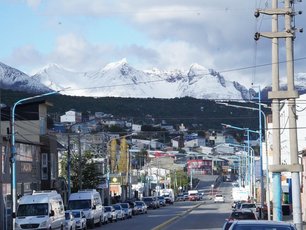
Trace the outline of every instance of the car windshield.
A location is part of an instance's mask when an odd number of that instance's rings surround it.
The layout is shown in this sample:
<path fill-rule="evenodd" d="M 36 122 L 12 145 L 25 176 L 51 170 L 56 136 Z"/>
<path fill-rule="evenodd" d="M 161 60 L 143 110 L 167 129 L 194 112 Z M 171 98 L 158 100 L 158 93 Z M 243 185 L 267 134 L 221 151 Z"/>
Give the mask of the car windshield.
<path fill-rule="evenodd" d="M 137 206 L 140 206 L 145 205 L 141 202 L 136 202 L 138 201 L 135 202 Z"/>
<path fill-rule="evenodd" d="M 111 207 L 105 207 L 105 211 L 107 212 L 111 212 Z"/>
<path fill-rule="evenodd" d="M 120 204 L 122 208 L 128 208 L 128 205 L 124 203 Z"/>
<path fill-rule="evenodd" d="M 66 220 L 70 220 L 70 213 L 65 213 L 65 218 Z"/>
<path fill-rule="evenodd" d="M 254 204 L 243 204 L 242 203 L 241 208 L 256 208 L 256 205 Z"/>
<path fill-rule="evenodd" d="M 143 198 L 143 201 L 153 201 L 153 198 Z"/>
<path fill-rule="evenodd" d="M 79 211 L 72 211 L 73 216 L 76 218 L 80 218 L 80 216 L 81 216 Z"/>
<path fill-rule="evenodd" d="M 239 220 L 246 219 L 248 220 L 253 219 L 255 220 L 256 218 L 253 212 L 233 212 L 230 217 L 230 219 L 235 219 Z"/>
<path fill-rule="evenodd" d="M 223 195 L 216 195 L 216 197 L 223 197 Z"/>
<path fill-rule="evenodd" d="M 113 206 L 115 210 L 121 210 L 121 207 L 119 205 L 115 205 Z"/>
<path fill-rule="evenodd" d="M 20 204 L 18 207 L 17 216 L 37 216 L 48 215 L 48 203 L 40 203 L 38 204 Z"/>
<path fill-rule="evenodd" d="M 70 200 L 69 202 L 69 206 L 68 204 L 70 210 L 77 209 L 91 209 L 91 200 Z"/>
<path fill-rule="evenodd" d="M 289 226 L 285 226 L 271 225 L 259 225 L 246 224 L 242 225 L 238 225 L 234 226 L 233 230 L 294 230 L 293 228 Z"/>
<path fill-rule="evenodd" d="M 166 199 L 162 196 L 159 196 L 158 199 L 162 200 Z"/>

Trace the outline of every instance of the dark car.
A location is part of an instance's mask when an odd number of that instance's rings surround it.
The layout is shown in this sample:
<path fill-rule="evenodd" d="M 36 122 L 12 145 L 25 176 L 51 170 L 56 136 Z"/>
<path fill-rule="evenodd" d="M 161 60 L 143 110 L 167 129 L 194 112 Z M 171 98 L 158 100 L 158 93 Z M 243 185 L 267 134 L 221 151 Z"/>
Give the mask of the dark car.
<path fill-rule="evenodd" d="M 231 213 L 229 217 L 224 224 L 222 229 L 224 230 L 228 230 L 231 226 L 234 221 L 237 220 L 257 220 L 256 214 L 251 210 L 249 209 L 239 209 L 241 210 L 236 210 Z"/>
<path fill-rule="evenodd" d="M 253 221 L 255 220 L 237 220 L 239 221 L 234 221 L 230 229 L 233 230 L 248 230 L 252 229 L 261 230 L 271 229 L 276 230 L 296 230 L 296 228 L 294 224 L 280 221 L 275 221 L 259 220 Z"/>
<path fill-rule="evenodd" d="M 158 198 L 160 206 L 166 206 L 166 201 L 164 196 L 158 196 Z"/>
<path fill-rule="evenodd" d="M 143 197 L 142 201 L 143 200 L 144 201 L 148 208 L 155 209 L 157 208 L 157 205 L 153 197 Z"/>

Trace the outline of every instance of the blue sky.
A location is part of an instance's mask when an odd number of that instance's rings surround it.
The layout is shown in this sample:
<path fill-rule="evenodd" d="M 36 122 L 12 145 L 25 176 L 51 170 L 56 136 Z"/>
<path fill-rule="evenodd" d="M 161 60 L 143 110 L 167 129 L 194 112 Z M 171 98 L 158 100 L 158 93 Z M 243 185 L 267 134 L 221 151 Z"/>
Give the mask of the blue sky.
<path fill-rule="evenodd" d="M 126 58 L 130 65 L 138 69 L 145 69 L 158 68 L 162 70 L 181 69 L 188 69 L 191 64 L 197 63 L 207 68 L 212 68 L 217 71 L 232 70 L 223 75 L 232 80 L 244 80 L 246 84 L 253 83 L 257 84 L 267 81 L 267 73 L 271 71 L 269 66 L 256 69 L 238 70 L 242 68 L 271 62 L 271 42 L 267 39 L 260 39 L 256 44 L 253 39 L 253 34 L 258 31 L 271 31 L 271 20 L 268 15 L 255 19 L 253 15 L 256 8 L 269 7 L 270 1 L 256 0 L 252 1 L 238 0 L 173 0 L 169 1 L 155 0 L 51 0 L 0 0 L 1 16 L 0 24 L 2 31 L 0 38 L 1 49 L 0 56 L 0 61 L 29 74 L 33 73 L 47 64 L 56 63 L 68 68 L 83 71 L 99 69 L 109 63 Z M 297 33 L 295 54 L 297 58 L 306 56 L 305 34 Z M 306 23 L 305 14 L 296 17 L 296 27 L 305 27 Z M 304 59 L 296 63 L 296 72 L 306 72 Z M 306 2 L 296 4 L 296 10 L 306 8 Z"/>

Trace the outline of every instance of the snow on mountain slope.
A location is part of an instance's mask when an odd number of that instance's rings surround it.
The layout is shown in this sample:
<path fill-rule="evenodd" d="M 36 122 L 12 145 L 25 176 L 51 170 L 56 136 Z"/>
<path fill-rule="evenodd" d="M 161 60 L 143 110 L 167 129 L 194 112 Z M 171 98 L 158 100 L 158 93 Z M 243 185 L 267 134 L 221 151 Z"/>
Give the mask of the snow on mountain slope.
<path fill-rule="evenodd" d="M 47 87 L 39 81 L 35 79 L 30 78 L 29 76 L 22 72 L 18 70 L 4 64 L 0 62 L 0 72 L 1 88 L 6 89 L 8 89 L 18 91 L 22 91 L 30 93 L 44 93 L 49 92 L 52 90 L 51 89 Z"/>
<path fill-rule="evenodd" d="M 77 96 L 106 97 L 122 97 L 145 98 L 168 98 L 185 97 L 187 96 L 202 99 L 230 99 L 234 100 L 249 99 L 250 90 L 237 82 L 233 82 L 225 79 L 221 74 L 215 71 L 193 63 L 188 70 L 181 70 L 163 71 L 156 69 L 143 71 L 135 69 L 127 63 L 126 58 L 119 61 L 111 63 L 95 71 L 83 72 L 78 72 L 68 69 L 56 64 L 51 64 L 44 67 L 33 76 L 22 75 L 26 80 L 38 83 L 42 83 L 46 89 L 61 90 L 62 94 Z M 2 71 L 0 76 L 11 76 L 13 72 L 7 71 Z M 14 84 L 14 79 L 12 79 L 10 84 Z"/>
<path fill-rule="evenodd" d="M 44 68 L 34 76 L 49 87 L 58 90 L 68 87 L 71 89 L 63 92 L 64 94 L 84 96 L 92 96 L 96 97 L 111 96 L 117 97 L 158 98 L 170 98 L 190 96 L 195 98 L 216 99 L 244 99 L 244 95 L 248 90 L 239 84 L 240 88 L 233 82 L 226 80 L 218 73 L 212 70 L 209 70 L 197 64 L 193 64 L 188 71 L 175 70 L 173 71 L 162 71 L 155 69 L 148 71 L 140 71 L 130 66 L 124 58 L 123 60 L 109 64 L 97 71 L 79 73 L 71 71 L 57 65 L 50 65 Z M 242 88 L 244 91 L 242 94 Z"/>

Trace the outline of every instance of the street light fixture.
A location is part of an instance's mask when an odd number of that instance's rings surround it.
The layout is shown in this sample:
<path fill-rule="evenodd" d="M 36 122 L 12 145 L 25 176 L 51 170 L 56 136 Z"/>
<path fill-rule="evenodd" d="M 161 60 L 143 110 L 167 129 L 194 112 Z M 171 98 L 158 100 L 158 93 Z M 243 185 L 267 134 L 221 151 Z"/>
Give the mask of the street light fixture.
<path fill-rule="evenodd" d="M 19 101 L 15 102 L 12 108 L 11 117 L 11 136 L 12 134 L 11 143 L 11 171 L 12 169 L 11 176 L 11 183 L 12 191 L 11 189 L 12 203 L 12 217 L 13 215 L 12 222 L 12 229 L 15 230 L 15 219 L 17 204 L 17 196 L 16 189 L 17 185 L 16 172 L 16 158 L 17 152 L 16 154 L 15 137 L 15 112 L 17 105 L 19 105 L 27 101 L 42 97 L 51 95 L 59 93 L 59 91 L 53 91 L 48 93 L 47 93 L 30 97 L 18 100 Z"/>

